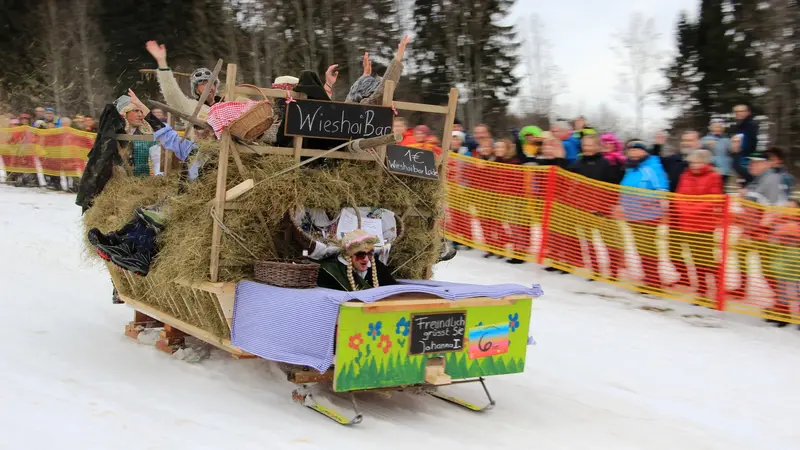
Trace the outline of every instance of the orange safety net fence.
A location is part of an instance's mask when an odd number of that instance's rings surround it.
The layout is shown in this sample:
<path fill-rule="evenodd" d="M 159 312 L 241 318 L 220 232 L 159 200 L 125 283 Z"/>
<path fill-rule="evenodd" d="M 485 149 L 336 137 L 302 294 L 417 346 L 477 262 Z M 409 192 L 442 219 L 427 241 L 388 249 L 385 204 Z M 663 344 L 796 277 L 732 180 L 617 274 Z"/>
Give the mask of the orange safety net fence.
<path fill-rule="evenodd" d="M 782 321 L 800 324 L 800 208 L 767 207 L 730 195 L 691 196 L 631 188 L 596 181 L 553 166 L 525 166 L 502 164 L 454 154 L 448 158 L 446 235 L 449 240 L 502 257 L 534 262 L 653 295 L 687 301 L 700 305 Z"/>
<path fill-rule="evenodd" d="M 0 129 L 0 157 L 4 168 L 7 172 L 24 173 L 34 173 L 41 172 L 47 175 L 55 176 L 80 177 L 85 168 L 87 159 L 95 138 L 95 134 L 69 128 L 37 129 L 29 127 L 16 127 Z"/>

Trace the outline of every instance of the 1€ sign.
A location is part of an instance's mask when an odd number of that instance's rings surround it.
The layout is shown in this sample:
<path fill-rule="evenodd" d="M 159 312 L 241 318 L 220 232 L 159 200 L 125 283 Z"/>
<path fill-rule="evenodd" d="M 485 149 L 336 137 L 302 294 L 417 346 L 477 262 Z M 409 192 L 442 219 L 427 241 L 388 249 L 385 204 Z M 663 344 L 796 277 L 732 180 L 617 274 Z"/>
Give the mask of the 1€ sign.
<path fill-rule="evenodd" d="M 389 145 L 387 148 L 387 165 L 391 173 L 435 180 L 438 179 L 438 172 L 436 165 L 435 156 L 433 152 L 429 150 L 395 145 Z"/>

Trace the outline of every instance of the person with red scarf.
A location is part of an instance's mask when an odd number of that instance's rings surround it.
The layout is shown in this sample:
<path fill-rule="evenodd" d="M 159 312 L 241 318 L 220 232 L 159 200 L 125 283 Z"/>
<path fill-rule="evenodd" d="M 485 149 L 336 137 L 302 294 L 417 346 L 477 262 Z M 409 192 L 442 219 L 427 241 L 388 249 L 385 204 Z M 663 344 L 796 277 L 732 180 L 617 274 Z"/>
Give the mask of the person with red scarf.
<path fill-rule="evenodd" d="M 709 297 L 707 278 L 715 272 L 714 237 L 715 228 L 720 222 L 723 203 L 721 197 L 704 199 L 690 198 L 698 196 L 723 195 L 723 176 L 712 167 L 713 155 L 707 150 L 701 149 L 693 151 L 688 157 L 689 168 L 680 175 L 673 204 L 673 211 L 676 219 L 671 222 L 670 239 L 677 249 L 683 249 L 685 243 L 689 251 L 689 257 L 693 260 L 697 277 L 697 297 Z M 689 275 L 687 265 L 682 251 L 669 252 L 673 264 L 680 275 L 678 282 L 672 285 L 689 285 Z"/>

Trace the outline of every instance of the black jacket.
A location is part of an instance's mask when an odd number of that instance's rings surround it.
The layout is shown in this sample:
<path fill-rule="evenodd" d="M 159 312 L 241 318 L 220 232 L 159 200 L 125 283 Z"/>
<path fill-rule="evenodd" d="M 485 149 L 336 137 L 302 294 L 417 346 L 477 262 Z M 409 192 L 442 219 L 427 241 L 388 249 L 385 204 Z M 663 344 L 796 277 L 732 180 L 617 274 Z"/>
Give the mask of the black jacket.
<path fill-rule="evenodd" d="M 527 157 L 521 162 L 524 164 L 548 166 L 554 165 L 559 167 L 566 168 L 568 167 L 568 161 L 564 158 L 546 158 L 539 156 L 534 157 Z"/>
<path fill-rule="evenodd" d="M 593 155 L 582 155 L 574 165 L 569 168 L 569 170 L 576 173 L 595 180 L 615 184 L 619 184 L 624 173 L 620 166 L 613 165 L 600 153 Z"/>
<path fill-rule="evenodd" d="M 688 162 L 685 159 L 683 153 L 678 153 L 665 157 L 660 155 L 664 146 L 657 144 L 652 147 L 651 153 L 661 158 L 661 162 L 668 178 L 670 192 L 675 192 L 681 175 L 688 166 Z"/>
<path fill-rule="evenodd" d="M 92 204 L 95 197 L 102 191 L 112 175 L 114 166 L 122 163 L 116 139 L 116 133 L 124 133 L 125 122 L 113 104 L 107 104 L 100 116 L 96 138 L 92 148 L 89 153 L 86 167 L 81 178 L 76 199 L 76 204 L 82 207 L 84 213 Z"/>
<path fill-rule="evenodd" d="M 743 159 L 745 158 L 757 150 L 759 128 L 758 124 L 754 119 L 752 114 L 741 121 L 737 123 L 735 134 L 744 134 L 741 145 L 741 149 L 738 155 L 738 159 Z"/>

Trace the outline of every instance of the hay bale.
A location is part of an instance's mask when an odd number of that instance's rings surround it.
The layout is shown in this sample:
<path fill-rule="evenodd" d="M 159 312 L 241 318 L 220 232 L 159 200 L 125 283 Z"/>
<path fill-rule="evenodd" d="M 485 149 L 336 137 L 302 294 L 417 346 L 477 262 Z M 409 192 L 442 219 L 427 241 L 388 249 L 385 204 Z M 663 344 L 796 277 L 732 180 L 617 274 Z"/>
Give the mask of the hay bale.
<path fill-rule="evenodd" d="M 235 282 L 252 277 L 253 252 L 259 259 L 299 257 L 299 251 L 284 242 L 281 220 L 286 212 L 298 207 L 320 208 L 333 212 L 352 206 L 366 206 L 387 208 L 402 216 L 406 211 L 433 212 L 433 217 L 423 217 L 412 214 L 404 217 L 404 233 L 393 246 L 389 264 L 398 278 L 423 279 L 439 257 L 441 232 L 433 227 L 442 210 L 443 190 L 439 182 L 379 173 L 374 162 L 329 160 L 321 167 L 310 168 L 305 166 L 275 177 L 277 173 L 296 164 L 291 157 L 243 155 L 244 163 L 256 184 L 252 191 L 237 201 L 241 209 L 224 211 L 224 224 L 246 243 L 246 248 L 223 232 L 220 259 L 220 281 Z M 216 187 L 218 142 L 202 142 L 200 153 L 210 158 L 200 179 L 186 185 L 185 193 L 178 195 L 178 176 L 135 178 L 115 175 L 84 216 L 85 229 L 97 228 L 105 233 L 118 229 L 131 219 L 135 208 L 167 199 L 168 217 L 167 227 L 159 236 L 159 252 L 147 278 L 114 277 L 120 291 L 219 336 L 227 337 L 227 327 L 218 316 L 215 301 L 209 296 L 197 295 L 187 288 L 178 289 L 172 281 L 179 279 L 201 281 L 209 278 L 212 219 L 208 202 L 214 198 Z M 245 180 L 232 164 L 229 168 L 227 188 Z"/>

